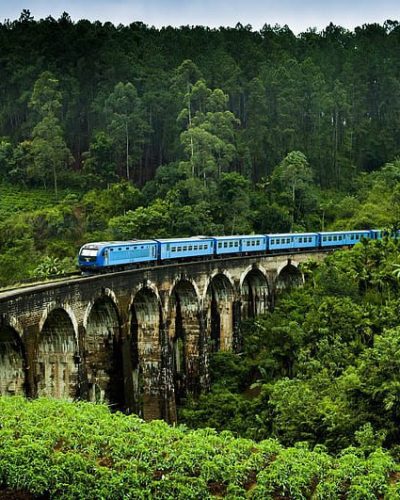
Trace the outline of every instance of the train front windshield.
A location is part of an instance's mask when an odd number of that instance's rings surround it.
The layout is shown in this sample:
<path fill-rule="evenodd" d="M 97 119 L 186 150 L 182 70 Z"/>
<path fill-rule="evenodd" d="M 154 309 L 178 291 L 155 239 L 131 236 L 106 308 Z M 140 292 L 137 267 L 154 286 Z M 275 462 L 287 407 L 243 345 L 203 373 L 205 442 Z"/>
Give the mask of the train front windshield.
<path fill-rule="evenodd" d="M 99 247 L 92 245 L 89 245 L 82 247 L 79 257 L 80 261 L 87 262 L 92 262 L 96 261 L 98 251 Z"/>

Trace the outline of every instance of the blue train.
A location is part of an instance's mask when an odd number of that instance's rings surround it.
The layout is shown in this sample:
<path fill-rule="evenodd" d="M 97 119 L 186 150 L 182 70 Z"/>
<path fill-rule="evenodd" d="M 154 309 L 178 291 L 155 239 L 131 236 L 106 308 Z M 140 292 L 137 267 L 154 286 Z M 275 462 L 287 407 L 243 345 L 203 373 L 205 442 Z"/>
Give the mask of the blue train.
<path fill-rule="evenodd" d="M 364 239 L 381 239 L 383 234 L 382 230 L 356 230 L 313 233 L 298 233 L 207 237 L 203 236 L 180 238 L 99 242 L 86 244 L 79 250 L 78 261 L 79 268 L 84 272 L 95 272 L 108 271 L 136 267 L 144 263 L 160 263 L 199 258 L 220 258 L 224 256 L 247 255 L 252 253 L 300 251 L 309 249 L 328 248 L 333 248 L 341 246 L 351 246 Z"/>

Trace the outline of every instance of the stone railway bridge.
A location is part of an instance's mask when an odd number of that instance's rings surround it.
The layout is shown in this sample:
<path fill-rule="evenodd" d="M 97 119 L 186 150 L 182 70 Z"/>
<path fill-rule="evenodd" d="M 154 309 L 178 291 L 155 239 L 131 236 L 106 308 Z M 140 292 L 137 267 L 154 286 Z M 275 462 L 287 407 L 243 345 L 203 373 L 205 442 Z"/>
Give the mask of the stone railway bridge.
<path fill-rule="evenodd" d="M 44 396 L 105 402 L 114 407 L 141 414 L 145 419 L 162 418 L 171 422 L 176 421 L 176 402 L 187 393 L 196 393 L 208 387 L 208 358 L 211 350 L 239 351 L 241 344 L 240 319 L 254 316 L 273 307 L 274 298 L 280 289 L 303 283 L 303 277 L 298 267 L 300 263 L 310 259 L 321 260 L 326 254 L 309 252 L 281 255 L 251 256 L 195 262 L 187 262 L 43 284 L 0 293 L 0 395 L 24 394 L 30 397 Z"/>

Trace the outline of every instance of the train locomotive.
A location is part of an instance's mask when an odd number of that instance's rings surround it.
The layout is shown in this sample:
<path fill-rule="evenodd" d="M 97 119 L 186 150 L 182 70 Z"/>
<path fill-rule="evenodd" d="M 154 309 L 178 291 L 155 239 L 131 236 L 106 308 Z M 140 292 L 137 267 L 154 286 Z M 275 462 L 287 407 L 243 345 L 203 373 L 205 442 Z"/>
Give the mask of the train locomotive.
<path fill-rule="evenodd" d="M 85 273 L 108 272 L 138 267 L 142 265 L 159 264 L 206 258 L 221 258 L 230 256 L 243 255 L 296 251 L 324 248 L 333 248 L 343 246 L 352 246 L 364 239 L 381 239 L 384 233 L 380 230 L 351 230 L 345 231 L 274 234 L 258 235 L 218 236 L 212 237 L 202 236 L 179 238 L 98 242 L 85 244 L 81 248 L 78 255 L 78 265 L 81 271 Z"/>

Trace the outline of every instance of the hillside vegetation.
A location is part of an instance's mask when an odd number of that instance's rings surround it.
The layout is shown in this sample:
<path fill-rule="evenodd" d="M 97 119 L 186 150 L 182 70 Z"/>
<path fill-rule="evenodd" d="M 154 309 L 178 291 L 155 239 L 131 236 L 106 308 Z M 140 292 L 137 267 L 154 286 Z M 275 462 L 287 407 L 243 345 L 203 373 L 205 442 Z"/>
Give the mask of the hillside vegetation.
<path fill-rule="evenodd" d="M 399 226 L 399 138 L 400 66 L 398 60 L 400 27 L 396 21 L 360 26 L 352 32 L 331 24 L 322 31 L 309 30 L 296 36 L 286 27 L 265 25 L 259 32 L 239 24 L 234 28 L 185 27 L 154 29 L 139 22 L 124 26 L 81 20 L 74 23 L 65 12 L 57 21 L 51 17 L 35 20 L 26 9 L 17 20 L 0 23 L 0 173 L 0 285 L 75 269 L 78 246 L 89 241 L 125 238 L 146 238 L 208 234 L 260 233 L 348 228 L 390 227 Z"/>
<path fill-rule="evenodd" d="M 230 432 L 217 433 L 211 429 L 191 431 L 182 426 L 173 428 L 160 421 L 144 423 L 135 416 L 127 416 L 117 413 L 111 414 L 105 406 L 82 403 L 77 404 L 41 399 L 30 402 L 15 398 L 1 398 L 0 406 L 0 491 L 29 492 L 35 497 L 70 499 L 146 499 L 151 498 L 193 500 L 220 497 L 233 499 L 302 498 L 334 498 L 345 497 L 361 499 L 378 497 L 395 498 L 400 494 L 400 487 L 397 483 L 398 466 L 390 455 L 379 446 L 371 448 L 365 436 L 360 434 L 360 446 L 345 449 L 337 458 L 329 455 L 323 447 L 310 448 L 304 443 L 285 449 L 276 440 L 270 439 L 259 442 L 234 437 Z"/>

